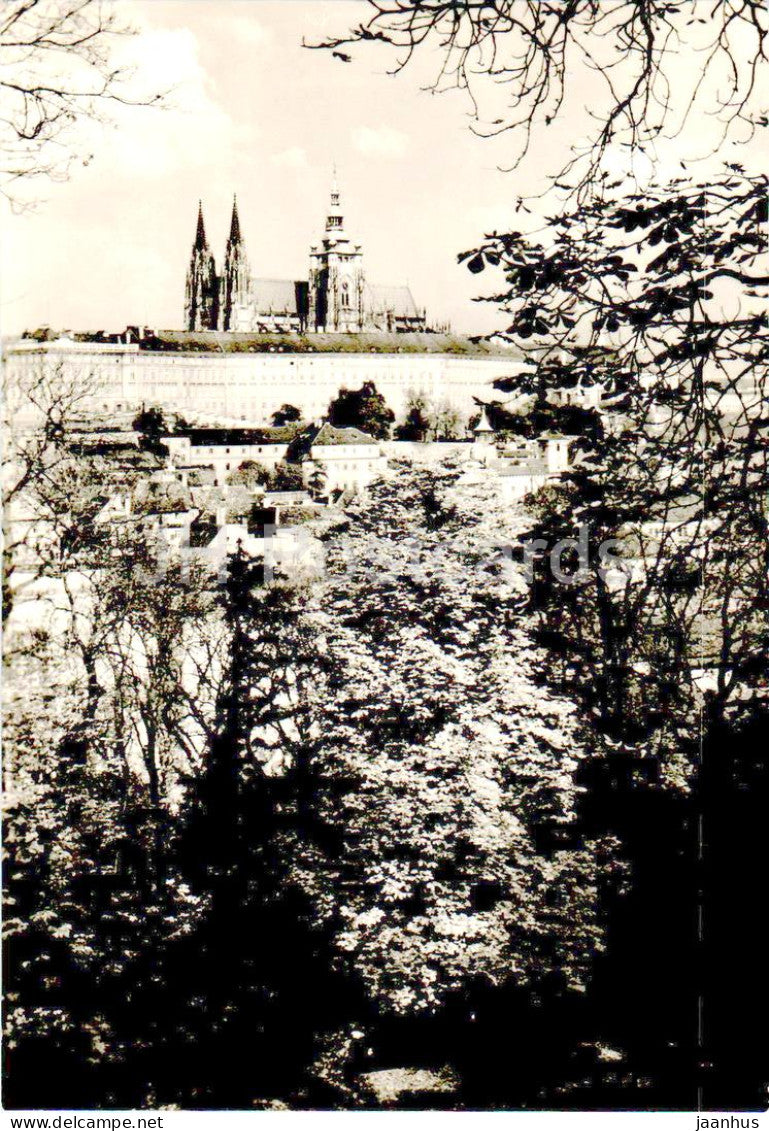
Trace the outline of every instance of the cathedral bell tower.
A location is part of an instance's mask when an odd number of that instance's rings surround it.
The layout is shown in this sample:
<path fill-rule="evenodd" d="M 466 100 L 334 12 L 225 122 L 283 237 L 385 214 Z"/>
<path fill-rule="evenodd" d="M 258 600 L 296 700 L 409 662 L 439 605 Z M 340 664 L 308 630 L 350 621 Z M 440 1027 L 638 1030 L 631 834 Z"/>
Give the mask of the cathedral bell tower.
<path fill-rule="evenodd" d="M 221 280 L 220 307 L 220 328 L 224 330 L 250 330 L 251 316 L 252 290 L 250 269 L 240 228 L 236 197 L 233 203 L 230 232 L 227 242 L 223 273 Z"/>
<path fill-rule="evenodd" d="M 219 288 L 214 258 L 208 246 L 202 212 L 202 202 L 199 202 L 199 209 L 196 234 L 186 281 L 184 326 L 189 331 L 208 330 L 216 330 L 218 326 L 219 302 Z"/>
<path fill-rule="evenodd" d="M 309 329 L 323 332 L 358 332 L 364 328 L 364 278 L 361 246 L 351 242 L 344 229 L 344 219 L 335 174 L 332 188 L 324 235 L 320 244 L 310 248 L 309 307 Z"/>

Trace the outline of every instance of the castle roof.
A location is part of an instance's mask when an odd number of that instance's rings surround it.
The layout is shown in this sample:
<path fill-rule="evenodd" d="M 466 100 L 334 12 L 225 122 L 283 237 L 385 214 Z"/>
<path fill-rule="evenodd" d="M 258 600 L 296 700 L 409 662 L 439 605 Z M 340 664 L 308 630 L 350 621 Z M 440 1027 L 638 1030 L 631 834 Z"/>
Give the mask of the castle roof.
<path fill-rule="evenodd" d="M 310 333 L 306 334 L 288 333 L 157 330 L 141 339 L 138 344 L 141 350 L 203 352 L 374 353 L 392 354 L 403 353 L 445 354 L 505 357 L 512 360 L 520 356 L 513 350 L 485 340 L 457 335 L 426 332 L 410 332 Z"/>

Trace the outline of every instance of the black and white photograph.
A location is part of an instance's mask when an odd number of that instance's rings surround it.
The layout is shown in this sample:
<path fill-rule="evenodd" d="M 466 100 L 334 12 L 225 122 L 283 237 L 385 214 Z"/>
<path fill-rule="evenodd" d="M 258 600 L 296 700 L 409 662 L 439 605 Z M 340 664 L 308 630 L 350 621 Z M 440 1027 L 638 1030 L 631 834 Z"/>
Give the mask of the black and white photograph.
<path fill-rule="evenodd" d="M 766 904 L 769 723 L 769 376 L 767 206 L 769 11 L 761 0 L 0 0 L 0 319 L 3 414 L 3 1127 L 182 1129 L 197 1118 L 356 1118 L 498 1113 L 586 1129 L 611 1112 L 696 1130 L 766 1128 L 769 1082 Z"/>

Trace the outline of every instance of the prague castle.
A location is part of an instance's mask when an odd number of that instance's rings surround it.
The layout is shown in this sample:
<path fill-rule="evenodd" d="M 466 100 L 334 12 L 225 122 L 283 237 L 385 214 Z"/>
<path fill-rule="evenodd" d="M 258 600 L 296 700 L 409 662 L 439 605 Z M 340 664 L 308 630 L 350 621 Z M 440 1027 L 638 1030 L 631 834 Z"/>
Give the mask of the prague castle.
<path fill-rule="evenodd" d="M 267 279 L 252 275 L 235 202 L 220 274 L 209 246 L 201 206 L 186 282 L 184 325 L 182 329 L 131 328 L 116 333 L 36 332 L 4 345 L 8 377 L 32 388 L 39 375 L 52 372 L 92 390 L 87 399 L 99 412 L 127 412 L 153 404 L 204 425 L 222 423 L 261 426 L 286 403 L 298 407 L 305 419 L 320 419 L 339 390 L 373 382 L 399 421 L 406 417 L 413 396 L 423 396 L 438 410 L 452 409 L 464 423 L 477 411 L 478 402 L 501 398 L 494 383 L 520 371 L 525 364 L 505 347 L 431 328 L 406 286 L 378 287 L 365 277 L 362 249 L 347 236 L 338 187 L 333 186 L 321 242 L 310 248 L 308 278 L 301 280 Z"/>
<path fill-rule="evenodd" d="M 199 204 L 197 227 L 186 284 L 184 324 L 187 331 L 293 332 L 304 333 L 410 332 L 426 330 L 426 311 L 418 311 L 408 286 L 379 286 L 366 280 L 361 245 L 352 242 L 346 231 L 338 186 L 334 181 L 322 241 L 310 249 L 309 276 L 305 281 L 261 278 L 252 275 L 241 230 L 236 200 L 233 205 L 230 229 L 223 260 L 221 275 L 207 241 L 202 208 Z"/>

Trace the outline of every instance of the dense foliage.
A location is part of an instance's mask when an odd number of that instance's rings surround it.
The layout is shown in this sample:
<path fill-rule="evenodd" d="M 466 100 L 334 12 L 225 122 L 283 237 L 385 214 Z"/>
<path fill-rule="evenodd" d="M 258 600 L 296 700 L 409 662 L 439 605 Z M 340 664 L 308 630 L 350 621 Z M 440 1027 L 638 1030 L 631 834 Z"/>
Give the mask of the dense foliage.
<path fill-rule="evenodd" d="M 218 596 L 203 571 L 155 570 L 143 544 L 129 539 L 93 569 L 66 572 L 53 616 L 36 628 L 20 692 L 12 700 L 8 738 L 15 787 L 8 822 L 8 1042 L 12 1104 L 28 1104 L 41 1064 L 48 1071 L 50 1099 L 37 1093 L 34 1103 L 218 1106 L 285 1099 L 341 1102 L 357 1062 L 337 1034 L 361 1023 L 375 1041 L 376 1018 L 436 1017 L 462 999 L 468 1012 L 479 987 L 549 986 L 559 994 L 583 988 L 603 938 L 600 891 L 614 873 L 610 843 L 582 838 L 577 827 L 575 772 L 589 752 L 573 706 L 536 682 L 543 657 L 532 651 L 519 620 L 524 597 L 520 574 L 500 552 L 516 525 L 492 489 L 463 484 L 458 470 L 422 471 L 402 467 L 326 534 L 327 577 L 265 584 L 260 565 L 241 554 L 232 559 L 228 584 Z M 318 1049 L 324 1033 L 337 1042 L 333 1072 Z M 243 1049 L 258 1047 L 261 1069 L 257 1074 Z M 178 1056 L 193 1041 L 196 1055 Z"/>
<path fill-rule="evenodd" d="M 514 232 L 494 237 L 464 258 L 475 273 L 490 268 L 505 277 L 496 299 L 510 317 L 504 335 L 532 358 L 530 374 L 505 385 L 514 398 L 507 424 L 513 426 L 522 399 L 526 421 L 571 412 L 573 467 L 560 485 L 535 499 L 531 535 L 541 540 L 534 556 L 530 607 L 538 622 L 538 639 L 549 652 L 551 686 L 580 700 L 615 751 L 589 789 L 593 828 L 618 830 L 627 845 L 638 880 L 630 910 L 618 917 L 607 982 L 621 988 L 648 953 L 639 941 L 674 923 L 680 978 L 676 991 L 663 993 L 664 975 L 647 983 L 646 1001 L 658 1003 L 636 1052 L 664 1103 L 758 1103 L 763 1073 L 734 1073 L 735 1050 L 725 1046 L 724 966 L 758 961 L 750 940 L 724 937 L 719 926 L 730 867 L 750 873 L 755 867 L 755 832 L 740 825 L 748 788 L 755 804 L 766 798 L 768 764 L 757 737 L 766 731 L 767 701 L 769 468 L 767 462 L 766 180 L 733 165 L 705 184 L 681 180 L 618 199 L 602 198 L 551 219 L 545 240 Z M 732 1033 L 748 1031 L 764 999 L 754 992 L 731 1010 Z M 657 813 L 668 804 L 659 845 L 639 836 L 639 812 Z M 697 1057 L 672 1064 L 660 1040 L 683 1050 L 691 1032 L 699 1032 Z M 551 553 L 563 537 L 571 540 L 563 560 L 567 577 L 556 577 Z M 713 1020 L 702 1030 L 691 1029 L 696 1012 Z M 747 1043 L 741 1041 L 745 1063 L 753 1063 Z M 660 791 L 675 789 L 666 804 Z M 674 872 L 663 861 L 677 858 Z M 701 924 L 696 936 L 686 924 Z"/>
<path fill-rule="evenodd" d="M 166 449 L 161 442 L 161 437 L 168 433 L 169 429 L 162 409 L 152 406 L 143 409 L 138 413 L 133 422 L 133 429 L 140 434 L 140 446 L 145 450 L 165 455 Z"/>
<path fill-rule="evenodd" d="M 327 418 L 331 424 L 337 427 L 354 427 L 378 439 L 385 439 L 389 436 L 391 427 L 395 419 L 393 411 L 387 406 L 384 397 L 377 391 L 373 382 L 366 382 L 357 390 L 340 389 L 337 397 L 330 402 L 327 413 Z"/>
<path fill-rule="evenodd" d="M 301 420 L 302 414 L 299 408 L 291 404 L 283 404 L 280 409 L 273 413 L 272 418 L 272 424 L 276 427 L 281 427 Z"/>
<path fill-rule="evenodd" d="M 393 435 L 396 440 L 418 442 L 424 442 L 428 440 L 454 440 L 463 438 L 465 434 L 464 422 L 461 416 L 448 402 L 436 403 L 424 393 L 415 393 L 409 397 L 404 422 L 395 428 Z"/>
<path fill-rule="evenodd" d="M 699 679 L 706 668 L 712 673 L 711 711 L 718 717 L 766 687 L 767 530 L 766 367 L 768 342 L 762 300 L 769 277 L 762 273 L 767 183 L 733 168 L 707 186 L 678 182 L 615 202 L 603 200 L 552 220 L 552 239 L 541 245 L 515 232 L 494 239 L 466 258 L 475 271 L 489 264 L 504 271 L 508 289 L 496 296 L 511 316 L 506 335 L 537 359 L 530 376 L 518 382 L 518 391 L 531 395 L 528 418 L 557 391 L 602 387 L 604 404 L 578 430 L 575 467 L 564 489 L 541 501 L 538 533 L 550 547 L 561 536 L 585 530 L 590 564 L 572 589 L 553 584 L 546 559 L 534 595 L 551 644 L 563 650 L 576 678 L 607 725 L 625 735 L 663 728 L 675 748 L 669 728 L 691 730 Z M 613 540 L 624 560 L 607 572 L 600 550 Z"/>
<path fill-rule="evenodd" d="M 318 730 L 311 761 L 318 832 L 314 842 L 299 844 L 296 870 L 320 918 L 334 927 L 331 943 L 346 966 L 356 971 L 380 1009 L 404 1014 L 434 1011 L 451 995 L 476 983 L 527 985 L 557 971 L 565 986 L 583 987 L 592 957 L 601 946 L 597 890 L 605 857 L 597 844 L 573 842 L 575 811 L 574 772 L 587 753 L 573 706 L 536 685 L 537 661 L 520 623 L 521 578 L 508 576 L 499 549 L 516 527 L 489 484 L 484 490 L 461 485 L 459 471 L 417 471 L 405 467 L 372 488 L 370 498 L 348 509 L 345 523 L 327 535 L 327 578 L 318 594 L 317 633 L 328 670 L 317 709 Z"/>

